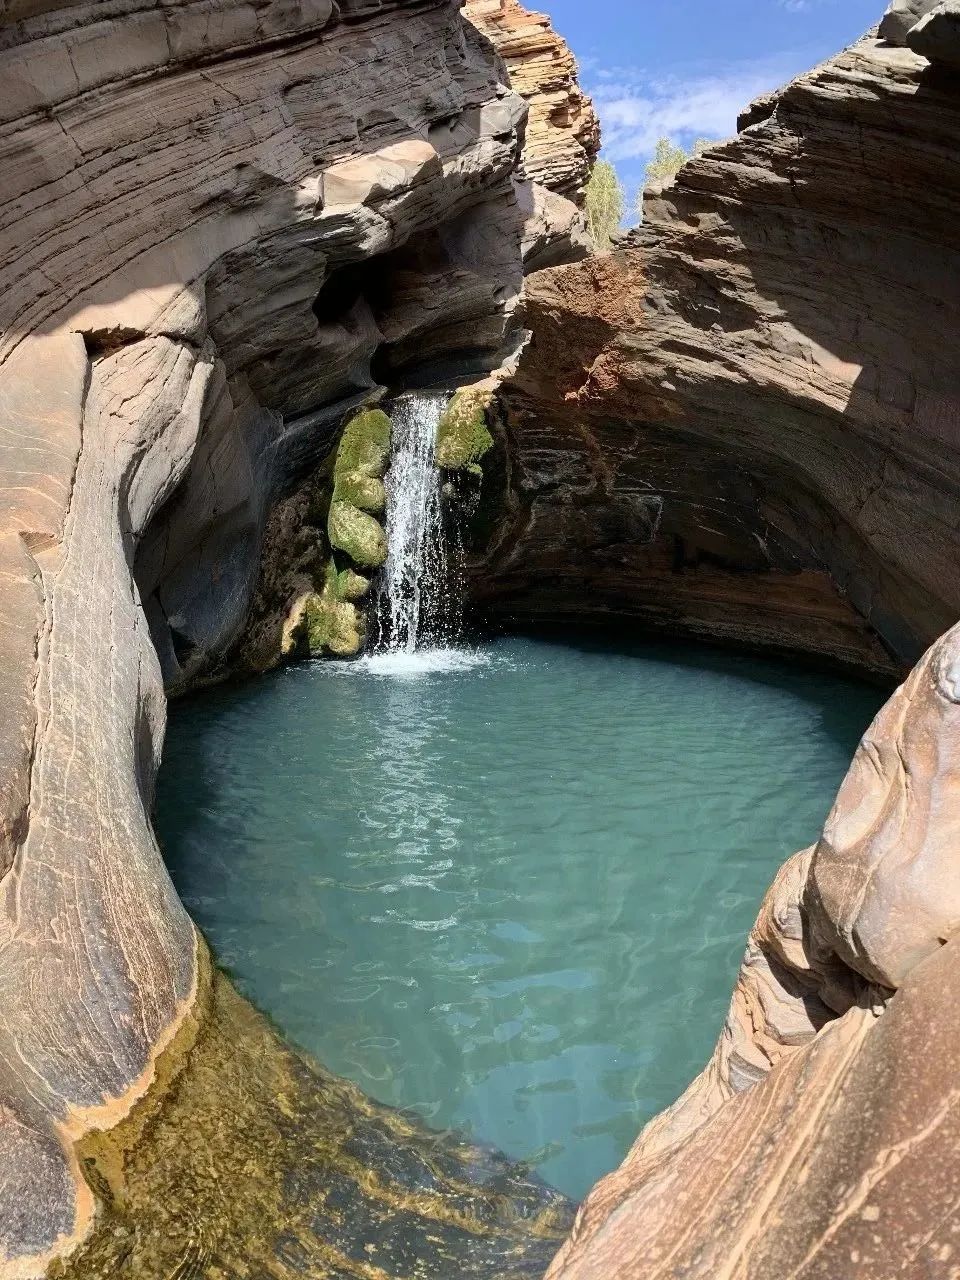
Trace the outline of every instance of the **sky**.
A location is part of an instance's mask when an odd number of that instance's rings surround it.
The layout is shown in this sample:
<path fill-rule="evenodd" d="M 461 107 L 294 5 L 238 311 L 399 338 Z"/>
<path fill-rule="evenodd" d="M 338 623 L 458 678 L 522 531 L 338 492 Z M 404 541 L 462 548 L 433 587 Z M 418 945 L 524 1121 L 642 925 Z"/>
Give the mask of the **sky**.
<path fill-rule="evenodd" d="M 689 149 L 695 138 L 719 139 L 735 133 L 737 112 L 759 94 L 777 87 L 851 43 L 881 18 L 886 0 L 539 0 L 528 7 L 546 10 L 579 59 L 581 84 L 593 97 L 600 114 L 604 138 L 604 157 L 615 164 L 627 190 L 631 209 L 658 137 L 667 136 Z"/>

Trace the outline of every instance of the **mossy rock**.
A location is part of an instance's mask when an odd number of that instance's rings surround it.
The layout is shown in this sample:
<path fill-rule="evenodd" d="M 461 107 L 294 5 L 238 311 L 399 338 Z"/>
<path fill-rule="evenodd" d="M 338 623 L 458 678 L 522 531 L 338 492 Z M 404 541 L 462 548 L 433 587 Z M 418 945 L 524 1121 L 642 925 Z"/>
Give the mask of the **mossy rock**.
<path fill-rule="evenodd" d="M 304 611 L 307 647 L 312 657 L 320 657 L 329 654 L 340 657 L 354 656 L 361 650 L 366 636 L 362 616 L 354 604 L 338 600 L 326 591 L 322 595 L 314 594 L 307 599 Z"/>
<path fill-rule="evenodd" d="M 354 416 L 344 430 L 335 459 L 333 477 L 333 501 L 346 503 L 365 511 L 379 513 L 384 509 L 386 497 L 382 479 L 388 462 L 392 429 L 389 417 L 379 409 L 366 409 Z"/>
<path fill-rule="evenodd" d="M 435 453 L 436 464 L 442 469 L 453 471 L 465 468 L 476 468 L 480 460 L 490 449 L 494 442 L 487 425 L 486 413 L 490 398 L 489 392 L 465 387 L 454 394 L 438 425 Z"/>
<path fill-rule="evenodd" d="M 334 491 L 334 500 L 343 502 L 370 513 L 378 514 L 384 511 L 386 504 L 386 492 L 382 480 L 355 471 L 338 477 Z"/>
<path fill-rule="evenodd" d="M 370 580 L 349 568 L 337 574 L 335 588 L 337 599 L 341 601 L 356 602 L 363 599 L 369 590 L 370 586 Z"/>
<path fill-rule="evenodd" d="M 331 504 L 328 522 L 328 535 L 331 546 L 345 553 L 357 566 L 374 569 L 381 567 L 386 561 L 388 548 L 386 534 L 381 525 L 370 515 L 347 502 L 335 499 Z"/>

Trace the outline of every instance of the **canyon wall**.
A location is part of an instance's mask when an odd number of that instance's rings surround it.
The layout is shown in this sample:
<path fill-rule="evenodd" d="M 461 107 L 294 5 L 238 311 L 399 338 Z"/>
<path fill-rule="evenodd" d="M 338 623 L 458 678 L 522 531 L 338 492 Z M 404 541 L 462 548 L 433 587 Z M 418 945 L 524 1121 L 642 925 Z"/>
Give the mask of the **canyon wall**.
<path fill-rule="evenodd" d="M 201 0 L 157 6 L 138 0 L 6 0 L 0 8 L 0 482 L 3 486 L 0 777 L 0 1274 L 93 1276 L 391 1274 L 539 1275 L 567 1220 L 567 1205 L 487 1154 L 423 1135 L 292 1055 L 215 974 L 167 877 L 148 819 L 164 728 L 164 695 L 228 668 L 259 584 L 286 569 L 260 557 L 267 521 L 302 534 L 312 485 L 355 411 L 396 386 L 471 378 L 518 354 L 523 324 L 533 332 L 503 393 L 499 461 L 485 462 L 484 547 L 471 568 L 475 603 L 508 618 L 626 618 L 658 629 L 812 653 L 890 678 L 957 618 L 957 377 L 950 345 L 957 296 L 956 143 L 960 97 L 951 63 L 953 4 L 914 5 L 896 45 L 870 38 L 748 111 L 738 140 L 713 148 L 649 201 L 646 225 L 621 252 L 584 260 L 581 188 L 596 147 L 595 122 L 550 25 L 506 0 L 470 0 L 471 24 L 449 0 Z M 936 645 L 867 736 L 821 841 L 783 870 L 752 936 L 727 1028 L 707 1073 L 588 1201 L 554 1275 L 887 1275 L 906 1258 L 919 1274 L 949 1275 L 956 1196 L 953 981 L 958 635 Z M 524 269 L 562 262 L 532 279 L 518 315 Z"/>
<path fill-rule="evenodd" d="M 675 1105 L 648 1124 L 624 1164 L 589 1194 L 548 1280 L 695 1278 L 863 1280 L 957 1276 L 960 1190 L 956 1072 L 960 1035 L 952 994 L 960 977 L 960 781 L 959 472 L 955 447 L 960 411 L 960 376 L 952 342 L 960 291 L 957 221 L 960 90 L 955 60 L 956 4 L 898 1 L 885 27 L 746 111 L 736 140 L 712 147 L 646 200 L 644 225 L 621 251 L 535 276 L 527 290 L 523 316 L 532 333 L 515 375 L 501 387 L 502 509 L 472 571 L 475 599 L 513 618 L 626 618 L 638 625 L 802 652 L 885 676 L 915 667 L 865 735 L 818 843 L 786 862 L 769 891 L 749 940 L 726 1022 L 710 1064 Z"/>
<path fill-rule="evenodd" d="M 512 87 L 526 100 L 529 110 L 522 162 L 517 174 L 518 196 L 527 216 L 523 246 L 526 269 L 530 271 L 587 256 L 592 248 L 583 213 L 585 189 L 600 146 L 599 122 L 592 104 L 578 86 L 576 61 L 566 43 L 555 33 L 547 15 L 529 12 L 515 0 L 467 0 L 463 14 L 489 39 L 504 60 Z"/>
<path fill-rule="evenodd" d="M 234 1274 L 212 1242 L 232 1227 L 234 1254 L 257 1219 L 250 1205 L 205 1222 L 173 1157 L 209 1124 L 241 1141 L 239 1108 L 213 1119 L 185 1114 L 169 1141 L 171 1191 L 157 1193 L 147 1222 L 122 1170 L 156 1131 L 160 1095 L 204 1057 L 182 1052 L 185 1032 L 197 1019 L 201 966 L 194 928 L 171 888 L 148 818 L 165 725 L 164 687 L 180 689 L 221 666 L 242 632 L 258 577 L 262 534 L 271 509 L 330 453 L 350 412 L 404 381 L 489 370 L 514 349 L 526 221 L 520 170 L 528 105 L 508 86 L 501 58 L 451 0 L 192 0 L 158 6 L 135 0 L 7 0 L 0 9 L 0 462 L 2 550 L 0 892 L 0 1273 L 28 1277 L 80 1247 L 87 1275 L 166 1275 L 188 1266 L 197 1235 L 205 1265 Z M 314 1253 L 275 1233 L 271 1274 L 316 1274 L 319 1219 L 303 1226 Z M 80 1157 L 90 1133 L 119 1130 L 135 1114 L 134 1137 Z M 151 1254 L 144 1242 L 167 1234 L 183 1249 Z M 257 1201 L 264 1180 L 236 1166 Z M 103 1253 L 104 1235 L 141 1244 Z M 508 1252 L 520 1269 L 524 1248 L 515 1235 Z"/>
<path fill-rule="evenodd" d="M 960 383 L 951 342 L 960 293 L 957 223 L 960 99 L 953 70 L 901 46 L 870 37 L 746 110 L 739 135 L 687 164 L 673 184 L 647 194 L 643 225 L 617 253 L 538 274 L 525 292 L 524 323 L 533 331 L 516 375 L 504 388 L 509 466 L 502 519 L 473 575 L 477 604 L 515 618 L 626 617 L 641 625 L 825 656 L 877 673 L 904 672 L 959 615 L 958 534 Z"/>

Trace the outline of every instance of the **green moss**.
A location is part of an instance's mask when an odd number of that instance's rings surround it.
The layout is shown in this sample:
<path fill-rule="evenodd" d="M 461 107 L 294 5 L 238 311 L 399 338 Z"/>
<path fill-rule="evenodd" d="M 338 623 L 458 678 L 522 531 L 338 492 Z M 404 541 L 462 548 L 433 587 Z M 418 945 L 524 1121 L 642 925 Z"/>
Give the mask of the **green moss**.
<path fill-rule="evenodd" d="M 341 601 L 357 602 L 365 597 L 370 587 L 370 580 L 350 569 L 345 569 L 337 575 L 335 587 L 337 598 Z"/>
<path fill-rule="evenodd" d="M 384 509 L 385 493 L 382 481 L 389 455 L 391 435 L 391 422 L 385 413 L 377 409 L 366 409 L 354 416 L 346 426 L 336 456 L 333 477 L 334 482 L 333 499 L 376 514 Z"/>
<path fill-rule="evenodd" d="M 336 600 L 326 589 L 323 594 L 316 594 L 308 598 L 305 604 L 304 615 L 307 647 L 312 657 L 320 657 L 329 654 L 340 657 L 354 656 L 362 648 L 365 636 L 362 616 L 354 604 Z"/>
<path fill-rule="evenodd" d="M 358 472 L 352 472 L 338 478 L 334 492 L 334 499 L 348 504 L 359 509 L 376 514 L 384 511 L 386 503 L 386 494 L 384 484 L 380 479 L 368 476 Z"/>
<path fill-rule="evenodd" d="M 387 553 L 386 536 L 382 527 L 371 514 L 384 510 L 386 497 L 382 479 L 388 461 L 391 435 L 391 420 L 379 409 L 366 409 L 355 415 L 346 426 L 338 448 L 333 470 L 333 491 L 327 519 L 328 538 L 332 547 L 345 553 L 358 567 L 376 569 L 384 563 Z M 335 592 L 343 600 L 359 599 L 363 593 L 357 581 L 345 580 L 343 586 Z"/>
<path fill-rule="evenodd" d="M 370 515 L 348 503 L 335 498 L 331 504 L 328 522 L 328 534 L 331 546 L 344 552 L 357 566 L 375 569 L 383 565 L 387 557 L 387 538 L 382 526 Z"/>
<path fill-rule="evenodd" d="M 474 388 L 463 388 L 454 395 L 443 415 L 438 426 L 435 455 L 438 466 L 446 470 L 474 469 L 494 443 L 487 426 L 486 413 L 490 393 Z"/>

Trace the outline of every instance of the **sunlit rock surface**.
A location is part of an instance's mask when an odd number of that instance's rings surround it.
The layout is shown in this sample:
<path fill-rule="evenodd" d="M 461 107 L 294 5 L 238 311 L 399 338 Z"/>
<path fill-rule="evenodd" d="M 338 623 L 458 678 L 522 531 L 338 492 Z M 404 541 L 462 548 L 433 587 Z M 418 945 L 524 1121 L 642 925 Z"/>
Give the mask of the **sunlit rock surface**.
<path fill-rule="evenodd" d="M 648 1125 L 622 1167 L 598 1185 L 582 1208 L 573 1232 L 548 1274 L 554 1280 L 592 1280 L 601 1276 L 648 1277 L 784 1276 L 881 1280 L 901 1275 L 947 1277 L 955 1275 L 960 1187 L 960 1102 L 955 1079 L 960 1047 L 960 1023 L 952 993 L 960 976 L 960 897 L 955 855 L 960 824 L 960 626 L 933 646 L 864 737 L 818 844 L 787 862 L 770 891 L 751 935 L 728 1018 L 712 1061 L 677 1104 Z"/>
<path fill-rule="evenodd" d="M 204 967 L 202 949 L 170 886 L 147 818 L 164 726 L 164 684 L 181 689 L 226 661 L 250 611 L 264 524 L 277 499 L 330 455 L 350 414 L 398 381 L 486 372 L 515 348 L 522 267 L 571 253 L 583 156 L 530 127 L 529 162 L 521 156 L 527 110 L 584 111 L 539 19 L 529 36 L 512 5 L 477 16 L 504 29 L 486 39 L 445 0 L 169 4 L 13 0 L 0 25 L 0 481 L 3 485 L 0 763 L 0 1265 L 12 1276 L 35 1276 L 69 1254 L 76 1276 L 377 1274 L 352 1215 L 403 1202 L 406 1227 L 383 1254 L 385 1274 L 414 1275 L 423 1258 L 464 1275 L 541 1271 L 567 1208 L 507 1169 L 502 1200 L 483 1195 L 451 1220 L 447 1195 L 483 1159 L 422 1155 L 426 1137 L 376 1114 L 365 1133 L 388 1127 L 389 1195 L 362 1143 L 331 1241 L 300 1215 L 327 1207 L 333 1167 L 283 1137 L 324 1142 L 316 1071 L 291 1058 Z M 893 45 L 869 39 L 748 111 L 740 139 L 706 153 L 653 201 L 633 248 L 538 276 L 525 311 L 533 336 L 509 391 L 489 549 L 476 579 L 476 599 L 522 616 L 627 616 L 668 629 L 821 654 L 885 675 L 908 664 L 957 617 L 956 314 L 956 137 L 960 131 L 951 3 L 940 4 Z M 593 1195 L 554 1275 L 862 1276 L 951 1273 L 957 1188 L 955 959 L 956 633 L 925 659 L 866 739 L 821 842 L 784 869 L 759 919 L 716 1059 L 679 1105 L 647 1130 L 627 1164 Z M 544 95 L 522 77 L 544 48 L 558 75 Z M 408 1158 L 439 1182 L 439 1199 L 403 1187 Z M 537 187 L 569 203 L 532 232 Z M 251 1064 L 277 1055 L 277 1073 L 258 1084 Z M 589 158 L 593 126 L 565 131 Z M 289 1235 L 270 1235 L 276 1216 L 296 1206 Z M 516 64 L 511 90 L 490 39 Z"/>
<path fill-rule="evenodd" d="M 515 376 L 503 386 L 503 515 L 473 567 L 475 598 L 517 617 L 623 616 L 652 627 L 803 651 L 883 674 L 917 665 L 866 734 L 818 843 L 788 861 L 771 887 L 750 937 L 725 1026 L 710 1064 L 678 1102 L 649 1125 L 621 1168 L 597 1185 L 549 1273 L 550 1280 L 693 1278 L 860 1280 L 955 1276 L 960 1238 L 960 1110 L 955 1080 L 960 1034 L 952 993 L 960 977 L 957 851 L 960 828 L 960 648 L 957 514 L 960 483 L 954 448 L 960 389 L 949 342 L 959 297 L 955 139 L 960 133 L 960 85 L 952 71 L 944 17 L 942 58 L 918 56 L 920 23 L 897 44 L 870 37 L 745 112 L 741 135 L 684 167 L 675 183 L 647 199 L 645 226 L 622 252 L 537 275 L 528 285 L 524 317 L 533 333 Z"/>
<path fill-rule="evenodd" d="M 525 321 L 534 333 L 506 394 L 511 462 L 509 512 L 476 586 L 478 599 L 518 614 L 623 614 L 653 625 L 829 655 L 869 669 L 906 668 L 960 615 L 957 518 L 960 478 L 956 455 L 960 386 L 947 334 L 956 322 L 960 284 L 956 209 L 960 184 L 953 145 L 960 134 L 960 90 L 954 74 L 905 48 L 869 37 L 745 112 L 741 134 L 685 166 L 674 184 L 647 197 L 644 226 L 614 255 L 541 273 L 528 284 Z"/>
<path fill-rule="evenodd" d="M 600 146 L 599 122 L 591 102 L 578 87 L 576 63 L 569 48 L 553 29 L 548 15 L 526 11 L 516 0 L 467 0 L 463 13 L 492 43 L 504 60 L 511 85 L 529 105 L 522 166 L 518 174 L 520 200 L 527 213 L 524 235 L 524 258 L 528 271 L 584 257 L 591 247 L 582 211 L 587 182 Z"/>

